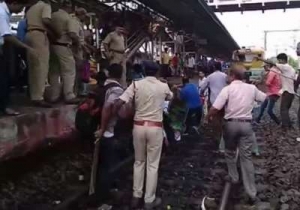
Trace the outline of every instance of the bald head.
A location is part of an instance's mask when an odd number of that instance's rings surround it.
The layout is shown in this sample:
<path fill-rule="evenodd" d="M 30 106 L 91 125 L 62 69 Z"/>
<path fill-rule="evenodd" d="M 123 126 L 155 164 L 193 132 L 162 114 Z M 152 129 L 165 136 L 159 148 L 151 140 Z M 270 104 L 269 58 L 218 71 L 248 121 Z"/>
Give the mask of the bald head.
<path fill-rule="evenodd" d="M 243 80 L 245 78 L 245 74 L 246 70 L 244 66 L 240 64 L 235 64 L 231 67 L 230 72 L 230 76 L 231 76 L 233 80 Z"/>

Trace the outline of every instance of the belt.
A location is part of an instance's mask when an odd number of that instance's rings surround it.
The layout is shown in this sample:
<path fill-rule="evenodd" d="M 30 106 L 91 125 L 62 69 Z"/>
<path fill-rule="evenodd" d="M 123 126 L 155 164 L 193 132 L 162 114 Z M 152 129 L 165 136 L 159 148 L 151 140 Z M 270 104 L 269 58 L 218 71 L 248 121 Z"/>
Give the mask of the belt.
<path fill-rule="evenodd" d="M 242 122 L 251 123 L 252 121 L 252 119 L 223 119 L 227 122 Z"/>
<path fill-rule="evenodd" d="M 163 127 L 163 123 L 161 122 L 147 121 L 134 121 L 134 124 L 140 126 L 156 127 Z"/>
<path fill-rule="evenodd" d="M 71 44 L 67 43 L 54 42 L 50 44 L 60 46 L 68 47 L 71 47 Z"/>
<path fill-rule="evenodd" d="M 28 29 L 27 32 L 36 31 L 43 32 L 41 33 L 46 33 L 46 30 L 40 29 Z"/>
<path fill-rule="evenodd" d="M 110 49 L 109 50 L 116 53 L 123 54 L 126 52 L 124 51 L 118 50 Z"/>

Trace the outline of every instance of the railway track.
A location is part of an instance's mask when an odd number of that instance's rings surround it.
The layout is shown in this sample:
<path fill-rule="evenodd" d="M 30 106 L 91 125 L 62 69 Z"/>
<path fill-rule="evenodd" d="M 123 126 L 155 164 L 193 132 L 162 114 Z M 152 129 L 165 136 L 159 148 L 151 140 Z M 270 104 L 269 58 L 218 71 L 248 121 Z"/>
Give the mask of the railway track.
<path fill-rule="evenodd" d="M 0 209 L 7 210 L 78 210 L 89 210 L 86 200 L 87 196 L 92 152 L 82 153 L 80 145 L 73 144 L 72 148 L 68 145 L 46 151 L 21 159 L 13 161 L 0 165 Z M 206 210 L 215 210 L 219 208 L 220 201 L 225 184 L 223 180 L 227 173 L 225 160 L 222 154 L 218 153 L 213 131 L 206 128 L 202 136 L 187 136 L 182 141 L 171 145 L 163 154 L 159 175 L 158 194 L 163 200 L 163 204 L 160 209 L 184 210 L 201 209 L 203 199 L 206 195 Z M 299 192 L 300 180 L 299 176 L 300 164 L 296 161 L 300 150 L 294 136 L 283 137 L 279 135 L 278 129 L 268 122 L 256 127 L 257 136 L 262 155 L 254 158 L 258 188 L 258 195 L 264 205 L 279 209 L 283 206 L 289 205 L 289 209 L 298 210 L 300 200 L 289 194 Z M 113 209 L 122 210 L 130 209 L 130 205 L 132 182 L 132 156 L 128 155 L 124 160 L 114 171 L 119 174 L 116 184 L 113 199 L 108 203 L 114 205 Z M 238 186 L 237 189 L 232 189 L 229 198 L 229 202 L 226 209 L 231 210 L 236 209 L 240 210 L 247 209 L 242 206 L 245 201 L 245 194 L 242 186 Z M 79 181 L 80 175 L 84 177 L 84 181 Z"/>

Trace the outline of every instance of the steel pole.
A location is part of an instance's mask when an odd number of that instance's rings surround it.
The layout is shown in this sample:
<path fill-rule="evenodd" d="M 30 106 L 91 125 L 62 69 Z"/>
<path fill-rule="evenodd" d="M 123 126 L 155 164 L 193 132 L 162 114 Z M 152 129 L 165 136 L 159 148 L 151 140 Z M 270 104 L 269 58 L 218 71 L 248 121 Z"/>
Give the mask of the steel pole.
<path fill-rule="evenodd" d="M 226 207 L 228 202 L 229 194 L 230 194 L 231 186 L 232 184 L 230 182 L 226 182 L 223 192 L 221 202 L 219 208 L 219 210 L 226 210 Z M 239 150 L 237 147 L 235 161 L 237 163 L 239 156 Z"/>

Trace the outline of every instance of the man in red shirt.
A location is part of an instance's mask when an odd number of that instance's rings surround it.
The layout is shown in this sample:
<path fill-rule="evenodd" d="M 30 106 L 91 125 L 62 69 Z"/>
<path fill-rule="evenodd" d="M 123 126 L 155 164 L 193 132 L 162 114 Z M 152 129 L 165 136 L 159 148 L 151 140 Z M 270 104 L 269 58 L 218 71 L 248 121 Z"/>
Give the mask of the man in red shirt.
<path fill-rule="evenodd" d="M 178 73 L 179 67 L 179 57 L 177 52 L 172 59 L 172 65 L 175 71 L 175 75 L 179 75 L 179 71 Z"/>
<path fill-rule="evenodd" d="M 274 122 L 279 125 L 280 123 L 279 119 L 276 116 L 273 111 L 275 104 L 279 98 L 280 96 L 279 92 L 281 88 L 281 84 L 280 73 L 278 69 L 268 64 L 264 66 L 266 72 L 267 72 L 266 76 L 266 80 L 265 82 L 267 89 L 267 97 L 266 99 L 261 106 L 261 110 L 259 115 L 257 119 L 256 120 L 257 123 L 260 123 L 260 121 L 263 115 L 266 108 L 269 115 Z"/>

